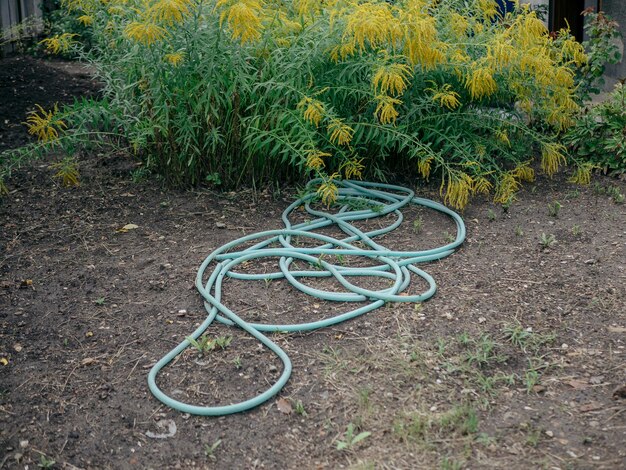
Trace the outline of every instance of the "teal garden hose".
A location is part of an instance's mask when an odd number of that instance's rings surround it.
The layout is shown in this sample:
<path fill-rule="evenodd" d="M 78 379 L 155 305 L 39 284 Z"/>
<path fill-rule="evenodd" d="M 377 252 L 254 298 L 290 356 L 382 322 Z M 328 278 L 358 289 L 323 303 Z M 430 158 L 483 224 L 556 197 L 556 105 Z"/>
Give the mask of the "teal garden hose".
<path fill-rule="evenodd" d="M 334 325 L 374 310 L 389 302 L 421 302 L 433 296 L 436 290 L 435 279 L 415 265 L 447 257 L 465 240 L 465 228 L 462 218 L 455 212 L 436 202 L 415 196 L 412 190 L 395 185 L 345 180 L 336 182 L 339 187 L 337 202 L 342 207 L 334 213 L 317 210 L 310 204 L 316 199 L 313 189 L 320 180 L 313 180 L 307 187 L 310 192 L 290 205 L 281 215 L 285 228 L 249 234 L 226 244 L 211 253 L 200 266 L 196 278 L 196 286 L 203 298 L 208 315 L 204 322 L 189 336 L 196 341 L 215 320 L 227 325 L 239 327 L 255 338 L 280 358 L 284 367 L 279 379 L 263 393 L 242 402 L 221 406 L 198 406 L 178 401 L 165 394 L 156 384 L 156 378 L 160 370 L 192 344 L 186 339 L 155 364 L 149 373 L 148 382 L 150 390 L 157 399 L 176 410 L 196 415 L 219 416 L 245 411 L 261 404 L 277 394 L 284 386 L 290 377 L 292 366 L 288 355 L 264 334 L 268 332 L 302 332 Z M 356 308 L 322 320 L 296 324 L 270 324 L 248 323 L 221 302 L 223 281 L 225 277 L 248 280 L 286 279 L 294 288 L 319 299 L 360 304 Z M 375 242 L 374 238 L 396 229 L 403 221 L 401 209 L 410 204 L 420 205 L 446 214 L 455 221 L 457 230 L 456 239 L 447 245 L 423 251 L 396 251 L 388 249 Z M 277 258 L 280 270 L 272 273 L 253 274 L 236 271 L 237 266 L 247 261 L 261 258 Z M 361 256 L 375 260 L 376 266 L 350 267 L 333 264 L 324 260 L 322 255 Z M 299 278 L 332 277 L 345 288 L 344 292 L 325 291 L 303 284 Z M 350 222 L 385 216 L 389 214 L 395 215 L 395 221 L 386 227 L 367 232 L 360 230 Z M 375 277 L 391 280 L 393 286 L 379 290 L 371 290 L 357 286 L 349 279 L 360 276 Z M 427 290 L 419 295 L 400 295 L 411 283 L 411 273 L 423 278 L 428 284 Z M 315 219 L 294 226 L 290 220 L 291 213 L 301 206 Z M 314 230 L 336 225 L 345 234 L 345 238 L 339 239 L 317 233 Z M 302 260 L 321 269 L 290 270 L 293 260 Z M 312 247 L 293 246 L 291 242 L 295 236 L 299 242 L 307 238 L 313 242 Z M 205 283 L 205 272 L 213 262 L 215 266 Z"/>

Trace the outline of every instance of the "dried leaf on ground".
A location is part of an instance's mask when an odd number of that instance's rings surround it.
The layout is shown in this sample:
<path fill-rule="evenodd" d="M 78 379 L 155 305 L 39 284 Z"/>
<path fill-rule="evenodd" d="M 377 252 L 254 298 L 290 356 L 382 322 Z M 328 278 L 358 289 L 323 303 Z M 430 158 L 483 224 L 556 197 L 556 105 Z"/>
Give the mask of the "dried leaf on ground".
<path fill-rule="evenodd" d="M 292 412 L 292 408 L 290 402 L 287 400 L 283 398 L 279 398 L 277 401 L 277 407 L 280 412 L 284 414 L 289 414 Z"/>
<path fill-rule="evenodd" d="M 135 224 L 129 223 L 131 224 L 127 224 L 120 228 L 116 230 L 116 232 L 121 233 L 125 233 L 129 231 L 129 230 L 133 230 L 139 228 L 139 226 Z"/>

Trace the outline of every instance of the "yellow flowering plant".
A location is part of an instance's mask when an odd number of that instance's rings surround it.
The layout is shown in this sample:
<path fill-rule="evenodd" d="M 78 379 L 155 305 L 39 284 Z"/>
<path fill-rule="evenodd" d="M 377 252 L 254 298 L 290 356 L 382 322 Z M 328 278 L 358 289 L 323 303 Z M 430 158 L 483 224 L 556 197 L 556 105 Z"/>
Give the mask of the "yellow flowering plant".
<path fill-rule="evenodd" d="M 502 16 L 494 0 L 398 0 L 391 2 L 380 0 L 62 0 L 68 12 L 91 31 L 91 48 L 82 55 L 93 63 L 104 83 L 104 99 L 76 105 L 62 113 L 69 126 L 61 138 L 69 139 L 85 130 L 86 122 L 97 123 L 102 131 L 120 133 L 129 151 L 144 158 L 147 167 L 174 185 L 193 185 L 217 174 L 224 187 L 269 180 L 290 181 L 316 176 L 323 182 L 318 195 L 329 205 L 334 201 L 337 178 L 384 178 L 394 171 L 440 181 L 445 202 L 462 209 L 475 193 L 491 193 L 496 201 L 510 201 L 522 182 L 529 179 L 533 160 L 549 176 L 569 161 L 557 138 L 574 122 L 579 106 L 575 93 L 577 69 L 586 63 L 586 55 L 566 31 L 553 38 L 534 11 L 523 5 Z M 52 49 L 64 47 L 60 37 L 47 40 Z M 59 128 L 33 125 L 45 136 Z"/>

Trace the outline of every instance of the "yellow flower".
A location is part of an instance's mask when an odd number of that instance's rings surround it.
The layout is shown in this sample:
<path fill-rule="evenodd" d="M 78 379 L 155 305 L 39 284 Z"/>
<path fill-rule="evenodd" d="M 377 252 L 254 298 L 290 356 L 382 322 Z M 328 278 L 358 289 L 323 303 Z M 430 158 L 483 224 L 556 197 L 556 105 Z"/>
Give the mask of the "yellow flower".
<path fill-rule="evenodd" d="M 356 52 L 356 45 L 352 42 L 346 42 L 341 44 L 334 47 L 330 52 L 330 57 L 336 64 L 340 59 L 344 60 L 348 57 L 354 55 Z"/>
<path fill-rule="evenodd" d="M 344 145 L 349 144 L 352 138 L 354 131 L 351 127 L 345 124 L 342 120 L 337 118 L 332 118 L 328 127 L 328 131 L 330 135 L 330 139 L 331 143 L 340 145 Z"/>
<path fill-rule="evenodd" d="M 149 8 L 147 13 L 149 17 L 156 21 L 160 21 L 168 24 L 181 23 L 185 15 L 189 13 L 191 6 L 192 8 L 191 0 L 159 0 Z"/>
<path fill-rule="evenodd" d="M 40 105 L 36 105 L 39 111 L 31 111 L 28 115 L 26 124 L 28 125 L 28 130 L 29 134 L 37 136 L 40 141 L 49 142 L 56 140 L 59 135 L 59 131 L 68 128 L 64 121 L 54 116 L 58 111 L 57 104 L 52 111 L 46 112 Z"/>
<path fill-rule="evenodd" d="M 493 77 L 493 73 L 491 69 L 487 67 L 478 67 L 473 69 L 470 75 L 466 77 L 465 85 L 468 89 L 473 99 L 479 99 L 486 96 L 487 97 L 493 94 L 497 91 L 497 85 Z"/>
<path fill-rule="evenodd" d="M 474 183 L 472 177 L 464 173 L 458 173 L 456 174 L 449 174 L 448 179 L 445 196 L 444 197 L 444 203 L 449 205 L 457 209 L 462 209 L 467 205 Z M 443 190 L 443 181 L 442 186 L 441 190 Z"/>
<path fill-rule="evenodd" d="M 529 162 L 527 162 L 522 164 L 518 166 L 509 172 L 516 178 L 521 181 L 532 182 L 535 180 L 535 173 L 533 169 L 529 166 Z"/>
<path fill-rule="evenodd" d="M 430 16 L 421 14 L 417 15 L 413 14 L 408 14 L 402 19 L 405 26 L 405 44 L 406 54 L 412 64 L 419 64 L 425 69 L 432 69 L 438 64 L 444 62 L 445 58 L 444 52 L 448 47 L 446 43 L 437 40 L 437 35 L 436 22 L 435 18 Z"/>
<path fill-rule="evenodd" d="M 77 18 L 77 20 L 82 24 L 85 26 L 87 26 L 92 25 L 94 20 L 93 16 L 89 15 L 83 15 Z"/>
<path fill-rule="evenodd" d="M 319 0 L 294 0 L 293 4 L 296 11 L 300 16 L 314 15 L 320 11 L 324 4 Z"/>
<path fill-rule="evenodd" d="M 579 68 L 586 63 L 587 63 L 588 59 L 585 53 L 584 48 L 579 42 L 572 38 L 568 38 L 563 42 L 562 49 L 562 57 L 565 61 L 569 60 L 573 61 Z"/>
<path fill-rule="evenodd" d="M 407 65 L 399 63 L 392 63 L 394 64 L 380 65 L 375 71 L 371 81 L 374 90 L 384 94 L 388 94 L 401 95 L 406 89 L 408 85 L 408 81 L 413 75 L 410 67 Z"/>
<path fill-rule="evenodd" d="M 313 170 L 318 171 L 325 167 L 325 164 L 322 158 L 331 156 L 331 154 L 316 149 L 312 149 L 307 152 L 307 156 L 306 165 L 307 168 Z"/>
<path fill-rule="evenodd" d="M 176 67 L 180 65 L 184 60 L 184 53 L 180 52 L 175 52 L 177 53 L 169 53 L 164 56 L 164 59 L 172 65 Z"/>
<path fill-rule="evenodd" d="M 576 170 L 572 176 L 568 181 L 574 183 L 580 184 L 582 185 L 586 185 L 590 183 L 591 176 L 591 172 L 594 168 L 593 164 L 588 163 L 584 163 L 579 165 Z"/>
<path fill-rule="evenodd" d="M 479 177 L 479 178 L 475 180 L 472 190 L 474 194 L 478 193 L 487 194 L 490 192 L 493 186 L 485 177 Z"/>
<path fill-rule="evenodd" d="M 317 193 L 321 198 L 322 202 L 327 206 L 329 206 L 334 203 L 337 199 L 339 192 L 338 188 L 333 181 L 335 178 L 339 177 L 339 173 L 335 173 L 323 182 L 318 188 Z"/>
<path fill-rule="evenodd" d="M 378 103 L 373 116 L 376 116 L 382 124 L 394 124 L 399 114 L 394 106 L 402 104 L 401 100 L 391 97 L 387 95 L 377 95 L 376 99 Z"/>
<path fill-rule="evenodd" d="M 503 143 L 510 147 L 511 145 L 506 129 L 498 129 L 496 130 L 495 131 L 495 136 Z"/>
<path fill-rule="evenodd" d="M 518 16 L 505 34 L 516 42 L 517 50 L 528 51 L 533 47 L 538 45 L 545 44 L 548 39 L 548 30 L 542 21 L 538 19 L 535 12 L 532 12 L 528 11 Z"/>
<path fill-rule="evenodd" d="M 429 157 L 419 159 L 417 165 L 418 171 L 422 176 L 423 178 L 428 179 L 429 176 L 431 171 L 431 164 L 433 160 L 433 156 L 427 156 Z"/>
<path fill-rule="evenodd" d="M 317 127 L 323 118 L 325 113 L 324 104 L 318 100 L 307 97 L 305 97 L 298 103 L 297 108 L 301 110 L 304 109 L 303 114 L 304 119 Z"/>
<path fill-rule="evenodd" d="M 450 84 L 445 84 L 440 88 L 429 88 L 425 90 L 433 93 L 432 99 L 434 102 L 438 102 L 441 107 L 445 107 L 452 110 L 460 105 L 459 94 L 452 90 Z"/>
<path fill-rule="evenodd" d="M 458 36 L 466 36 L 469 26 L 469 24 L 466 17 L 459 14 L 455 12 L 453 12 L 450 17 L 450 22 L 452 31 Z"/>
<path fill-rule="evenodd" d="M 226 19 L 230 29 L 231 29 L 233 38 L 239 39 L 243 45 L 248 42 L 252 42 L 260 38 L 263 28 L 262 21 L 263 3 L 259 0 L 218 0 L 216 4 L 216 9 L 223 9 L 220 15 L 220 24 Z"/>
<path fill-rule="evenodd" d="M 516 53 L 515 49 L 511 44 L 507 43 L 503 37 L 495 37 L 494 40 L 495 44 L 488 45 L 487 50 L 487 62 L 491 65 L 494 70 L 501 70 L 509 66 L 515 57 Z"/>
<path fill-rule="evenodd" d="M 554 143 L 547 143 L 542 146 L 541 153 L 542 153 L 541 164 L 541 169 L 549 176 L 551 176 L 558 171 L 560 165 L 566 163 L 566 159 L 564 155 L 566 148 L 562 144 Z"/>
<path fill-rule="evenodd" d="M 69 51 L 71 47 L 76 41 L 72 40 L 77 34 L 67 33 L 63 33 L 63 34 L 44 39 L 39 43 L 45 45 L 47 51 L 54 54 L 58 54 L 60 52 L 64 53 Z"/>
<path fill-rule="evenodd" d="M 352 42 L 359 47 L 362 52 L 365 48 L 365 43 L 368 42 L 371 47 L 375 49 L 389 41 L 390 42 L 398 39 L 399 26 L 387 3 L 373 3 L 367 2 L 355 5 L 351 12 L 346 17 L 346 24 L 344 33 L 344 37 L 352 38 Z"/>
<path fill-rule="evenodd" d="M 58 170 L 52 177 L 61 181 L 62 186 L 66 187 L 70 187 L 79 186 L 79 180 L 80 176 L 76 162 L 72 157 L 68 157 L 59 162 L 51 165 L 51 168 Z"/>
<path fill-rule="evenodd" d="M 61 4 L 69 11 L 75 11 L 73 10 L 83 9 L 85 6 L 83 0 L 61 0 Z"/>
<path fill-rule="evenodd" d="M 497 184 L 496 192 L 494 198 L 495 203 L 505 204 L 512 200 L 514 194 L 519 190 L 520 184 L 518 180 L 514 175 L 507 171 L 500 179 Z"/>
<path fill-rule="evenodd" d="M 351 179 L 356 178 L 361 179 L 362 175 L 362 171 L 363 171 L 365 167 L 362 163 L 363 159 L 352 158 L 346 162 L 343 166 L 344 174 L 347 179 Z"/>
<path fill-rule="evenodd" d="M 499 15 L 498 6 L 495 0 L 478 0 L 478 8 L 482 13 L 484 18 L 491 21 L 497 16 Z"/>
<path fill-rule="evenodd" d="M 159 26 L 154 23 L 145 21 L 141 22 L 137 21 L 133 21 L 126 26 L 125 33 L 128 38 L 144 45 L 150 45 L 164 38 L 167 33 L 165 29 Z"/>

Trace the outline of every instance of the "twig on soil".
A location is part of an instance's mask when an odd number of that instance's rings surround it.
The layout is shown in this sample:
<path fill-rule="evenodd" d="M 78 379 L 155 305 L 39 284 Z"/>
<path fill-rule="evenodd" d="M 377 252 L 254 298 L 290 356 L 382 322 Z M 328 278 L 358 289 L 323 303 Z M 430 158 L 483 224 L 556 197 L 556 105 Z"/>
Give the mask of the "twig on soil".
<path fill-rule="evenodd" d="M 144 358 L 146 356 L 145 352 L 135 363 L 135 364 L 126 378 L 126 380 L 129 380 L 131 376 L 135 370 L 140 360 Z"/>
<path fill-rule="evenodd" d="M 135 423 L 141 425 L 149 423 L 153 416 L 155 416 L 163 407 L 163 405 L 159 405 L 147 419 L 146 421 Z"/>
<path fill-rule="evenodd" d="M 619 410 L 606 420 L 607 423 L 620 414 L 626 411 L 626 408 L 623 408 Z"/>

